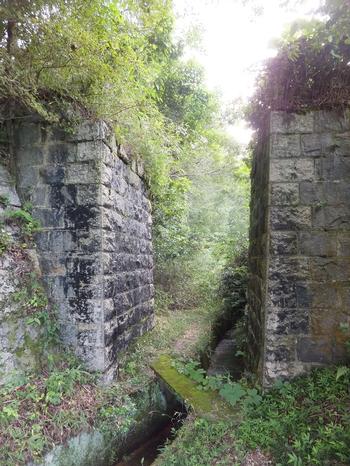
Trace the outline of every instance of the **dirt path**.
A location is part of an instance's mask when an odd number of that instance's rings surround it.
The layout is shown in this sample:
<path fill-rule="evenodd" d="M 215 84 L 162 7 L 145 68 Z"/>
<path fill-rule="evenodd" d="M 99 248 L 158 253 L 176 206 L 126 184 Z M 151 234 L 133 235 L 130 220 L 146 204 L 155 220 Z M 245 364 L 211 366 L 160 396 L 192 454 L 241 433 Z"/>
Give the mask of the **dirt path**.
<path fill-rule="evenodd" d="M 177 341 L 174 346 L 174 353 L 183 356 L 193 353 L 193 348 L 197 343 L 201 335 L 203 328 L 197 324 L 193 323 L 190 328 L 186 330 L 186 331 Z"/>

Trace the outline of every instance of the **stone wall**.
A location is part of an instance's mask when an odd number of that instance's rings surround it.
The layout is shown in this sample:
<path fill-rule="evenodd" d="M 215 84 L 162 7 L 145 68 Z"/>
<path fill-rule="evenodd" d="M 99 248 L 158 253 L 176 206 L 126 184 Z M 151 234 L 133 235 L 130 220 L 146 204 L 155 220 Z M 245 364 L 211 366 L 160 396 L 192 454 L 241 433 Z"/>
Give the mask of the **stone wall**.
<path fill-rule="evenodd" d="M 271 112 L 269 129 L 260 136 L 260 143 L 254 153 L 254 170 L 252 176 L 252 210 L 250 264 L 251 278 L 249 288 L 250 342 L 257 351 L 254 368 L 258 369 L 265 387 L 278 378 L 288 378 L 308 371 L 313 367 L 342 361 L 345 357 L 345 342 L 348 336 L 340 328 L 350 322 L 350 122 L 347 113 L 316 111 L 301 115 Z"/>
<path fill-rule="evenodd" d="M 69 134 L 32 119 L 21 119 L 14 129 L 13 149 L 15 153 L 18 192 L 21 199 L 31 201 L 33 208 L 33 216 L 40 221 L 42 229 L 35 237 L 44 280 L 46 284 L 49 296 L 56 307 L 63 340 L 82 358 L 90 369 L 103 371 L 106 380 L 113 378 L 117 369 L 118 353 L 126 348 L 133 339 L 151 328 L 153 324 L 153 268 L 151 234 L 151 212 L 144 181 L 142 165 L 130 161 L 117 145 L 107 125 L 102 122 L 83 122 L 74 134 Z"/>
<path fill-rule="evenodd" d="M 255 372 L 260 370 L 262 361 L 260 357 L 262 353 L 260 351 L 264 344 L 264 308 L 266 285 L 267 248 L 268 216 L 268 183 L 269 169 L 268 146 L 269 142 L 265 131 L 261 136 L 255 151 L 259 156 L 254 157 L 253 162 L 251 176 L 253 181 L 251 187 L 250 225 L 249 240 L 250 249 L 249 252 L 249 266 L 250 272 L 248 285 L 249 289 L 248 300 L 248 307 L 250 311 L 248 314 L 248 337 L 249 343 L 248 348 L 248 359 L 249 365 Z"/>
<path fill-rule="evenodd" d="M 30 243 L 25 243 L 20 225 L 14 217 L 11 221 L 10 215 L 21 209 L 21 203 L 14 187 L 14 182 L 8 170 L 4 165 L 0 165 L 0 384 L 9 380 L 25 370 L 38 368 L 41 363 L 41 328 L 32 324 L 30 318 L 36 310 L 30 305 L 33 298 L 33 288 L 38 286 L 39 275 L 37 253 Z"/>

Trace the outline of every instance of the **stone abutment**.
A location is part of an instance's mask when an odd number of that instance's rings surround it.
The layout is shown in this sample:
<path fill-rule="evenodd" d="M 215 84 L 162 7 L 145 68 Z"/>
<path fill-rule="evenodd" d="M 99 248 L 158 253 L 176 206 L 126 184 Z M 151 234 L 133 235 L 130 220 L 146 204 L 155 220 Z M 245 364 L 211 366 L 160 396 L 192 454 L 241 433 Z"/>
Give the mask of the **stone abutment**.
<path fill-rule="evenodd" d="M 40 221 L 41 227 L 35 238 L 42 274 L 51 302 L 56 308 L 62 339 L 85 363 L 89 369 L 101 371 L 106 382 L 116 375 L 119 354 L 137 337 L 153 327 L 153 263 L 151 229 L 151 208 L 143 175 L 142 163 L 132 160 L 116 144 L 113 134 L 104 122 L 83 122 L 73 134 L 65 132 L 30 118 L 18 120 L 14 127 L 12 144 L 16 165 L 16 184 L 20 199 L 31 203 L 33 217 Z"/>
<path fill-rule="evenodd" d="M 250 364 L 253 369 L 258 372 L 264 385 L 269 386 L 278 378 L 289 378 L 308 371 L 314 367 L 341 362 L 346 358 L 346 340 L 350 337 L 346 329 L 350 322 L 350 124 L 348 112 L 314 111 L 303 114 L 290 114 L 283 112 L 272 112 L 266 130 L 261 130 L 253 161 L 250 240 L 249 327 Z"/>

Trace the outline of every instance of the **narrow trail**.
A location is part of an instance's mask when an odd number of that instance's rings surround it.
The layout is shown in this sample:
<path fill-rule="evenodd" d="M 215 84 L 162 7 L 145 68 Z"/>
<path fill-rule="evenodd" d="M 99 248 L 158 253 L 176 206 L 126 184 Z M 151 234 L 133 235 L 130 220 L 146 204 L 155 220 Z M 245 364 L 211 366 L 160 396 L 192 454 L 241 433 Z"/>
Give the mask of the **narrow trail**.
<path fill-rule="evenodd" d="M 184 354 L 190 348 L 199 340 L 202 329 L 200 325 L 192 324 L 191 326 L 175 344 L 174 347 L 174 351 L 175 353 Z"/>

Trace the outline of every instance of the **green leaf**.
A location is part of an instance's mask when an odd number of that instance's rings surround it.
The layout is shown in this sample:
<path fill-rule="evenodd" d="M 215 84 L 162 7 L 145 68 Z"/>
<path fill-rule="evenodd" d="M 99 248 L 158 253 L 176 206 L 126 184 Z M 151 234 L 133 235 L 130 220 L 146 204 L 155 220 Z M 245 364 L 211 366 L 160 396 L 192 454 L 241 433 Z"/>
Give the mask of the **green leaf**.
<path fill-rule="evenodd" d="M 239 383 L 232 384 L 226 383 L 223 387 L 219 392 L 220 395 L 229 403 L 233 406 L 246 394 L 246 392 Z"/>
<path fill-rule="evenodd" d="M 255 388 L 253 389 L 248 389 L 247 392 L 247 397 L 246 402 L 249 404 L 258 405 L 262 401 L 262 397 L 258 394 L 258 392 Z"/>
<path fill-rule="evenodd" d="M 350 370 L 350 368 L 345 366 L 342 366 L 337 369 L 336 378 L 337 382 L 343 376 L 348 374 Z"/>

